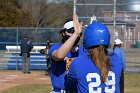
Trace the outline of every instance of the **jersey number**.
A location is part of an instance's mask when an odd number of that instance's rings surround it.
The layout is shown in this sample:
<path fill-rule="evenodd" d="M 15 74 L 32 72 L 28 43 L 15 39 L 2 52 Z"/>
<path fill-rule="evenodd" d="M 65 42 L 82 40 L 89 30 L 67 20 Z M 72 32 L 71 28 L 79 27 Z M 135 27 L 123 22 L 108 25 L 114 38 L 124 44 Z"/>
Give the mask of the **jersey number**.
<path fill-rule="evenodd" d="M 102 91 L 101 87 L 99 87 L 101 83 L 100 76 L 99 74 L 95 73 L 88 73 L 86 77 L 87 78 L 87 82 L 89 82 L 88 86 L 89 88 L 89 93 L 102 93 Z M 105 87 L 105 91 L 104 89 L 105 93 L 114 93 L 115 89 L 115 73 L 114 73 L 111 71 L 109 71 L 108 77 L 111 77 L 111 80 L 107 79 L 105 83 L 107 86 L 111 86 L 111 88 L 107 87 Z M 94 83 L 92 80 L 93 78 L 95 81 Z M 96 88 L 96 90 L 93 89 Z"/>

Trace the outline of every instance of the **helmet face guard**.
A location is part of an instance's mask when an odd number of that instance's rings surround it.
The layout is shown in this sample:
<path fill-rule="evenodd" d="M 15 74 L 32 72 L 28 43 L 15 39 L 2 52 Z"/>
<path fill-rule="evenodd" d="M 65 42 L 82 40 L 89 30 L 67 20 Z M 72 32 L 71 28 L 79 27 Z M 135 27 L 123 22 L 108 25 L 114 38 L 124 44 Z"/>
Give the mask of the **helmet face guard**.
<path fill-rule="evenodd" d="M 71 37 L 67 35 L 66 35 L 65 31 L 66 32 L 73 34 L 74 32 L 74 27 L 73 27 L 69 29 L 64 29 L 59 32 L 62 36 L 62 43 L 63 43 L 69 39 Z M 77 38 L 74 44 L 74 46 L 78 44 L 79 41 L 82 34 L 82 32 Z"/>
<path fill-rule="evenodd" d="M 69 21 L 65 23 L 62 30 L 58 33 L 61 34 L 62 38 L 61 42 L 62 40 L 62 44 L 63 43 L 69 39 L 71 37 L 68 35 L 66 35 L 66 32 L 73 34 L 74 32 L 74 30 L 73 21 Z M 79 41 L 82 34 L 82 32 L 77 38 L 74 44 L 74 46 L 78 44 Z"/>
<path fill-rule="evenodd" d="M 73 34 L 74 32 L 74 27 L 71 28 L 66 30 L 67 32 Z"/>
<path fill-rule="evenodd" d="M 101 45 L 109 46 L 110 44 L 110 34 L 108 29 L 107 26 L 101 23 L 100 23 L 93 21 L 92 24 L 89 25 L 86 29 L 84 33 L 84 39 L 83 40 L 85 41 L 83 41 L 85 44 L 85 46 L 87 49 L 94 46 Z"/>

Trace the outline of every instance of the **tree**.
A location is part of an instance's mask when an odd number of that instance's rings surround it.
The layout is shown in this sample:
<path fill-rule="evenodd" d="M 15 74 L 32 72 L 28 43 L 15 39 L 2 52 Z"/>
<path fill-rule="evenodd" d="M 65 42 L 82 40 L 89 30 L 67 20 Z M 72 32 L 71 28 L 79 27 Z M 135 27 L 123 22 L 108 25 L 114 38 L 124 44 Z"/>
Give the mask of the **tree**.
<path fill-rule="evenodd" d="M 22 24 L 26 21 L 24 20 L 29 20 L 29 18 L 28 13 L 20 9 L 17 8 L 19 7 L 17 7 L 9 0 L 0 0 L 0 8 L 1 6 L 0 11 L 0 26 L 6 27 L 9 26 L 14 26 L 14 27 L 27 25 L 28 23 L 28 25 L 31 24 L 30 21 L 27 21 L 26 24 Z"/>
<path fill-rule="evenodd" d="M 47 27 L 45 26 L 50 27 L 62 27 L 63 24 L 66 19 L 71 19 L 72 17 L 73 10 L 71 2 L 70 4 L 64 3 L 54 4 L 56 3 L 50 3 L 52 4 L 47 4 L 46 6 L 42 8 L 39 14 L 40 14 L 38 18 L 38 21 L 36 25 L 38 27 Z"/>

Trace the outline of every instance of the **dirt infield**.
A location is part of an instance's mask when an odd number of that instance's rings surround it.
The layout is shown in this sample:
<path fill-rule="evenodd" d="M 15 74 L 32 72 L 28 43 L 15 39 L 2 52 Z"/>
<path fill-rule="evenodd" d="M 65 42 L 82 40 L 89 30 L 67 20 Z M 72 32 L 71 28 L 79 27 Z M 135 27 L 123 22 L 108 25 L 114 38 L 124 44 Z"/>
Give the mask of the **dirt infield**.
<path fill-rule="evenodd" d="M 12 70 L 14 71 L 6 70 L 1 70 L 0 73 L 0 91 L 13 87 L 24 84 L 51 84 L 50 79 L 50 77 L 45 75 L 45 71 L 31 71 L 31 74 L 24 74 L 20 72 L 22 71 L 18 71 Z"/>

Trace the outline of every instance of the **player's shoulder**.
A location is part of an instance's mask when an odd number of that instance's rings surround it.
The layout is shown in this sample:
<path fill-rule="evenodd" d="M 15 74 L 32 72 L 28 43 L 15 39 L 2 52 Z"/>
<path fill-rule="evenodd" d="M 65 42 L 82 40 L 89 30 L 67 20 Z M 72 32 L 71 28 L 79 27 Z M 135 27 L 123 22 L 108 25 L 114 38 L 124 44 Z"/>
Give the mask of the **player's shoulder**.
<path fill-rule="evenodd" d="M 60 47 L 62 44 L 58 43 L 54 43 L 50 48 L 50 50 L 53 49 Z"/>
<path fill-rule="evenodd" d="M 80 60 L 89 58 L 88 57 L 88 55 L 82 55 L 77 57 L 76 56 L 75 60 Z"/>
<path fill-rule="evenodd" d="M 51 53 L 55 50 L 56 50 L 62 46 L 62 44 L 57 43 L 53 44 L 50 48 L 50 53 Z"/>
<path fill-rule="evenodd" d="M 114 53 L 109 55 L 111 60 L 115 61 L 119 60 L 119 56 L 116 54 Z"/>
<path fill-rule="evenodd" d="M 89 57 L 87 55 L 84 55 L 77 57 L 73 60 L 75 64 L 78 64 L 86 61 L 86 59 L 87 61 Z"/>
<path fill-rule="evenodd" d="M 76 70 L 81 69 L 86 65 L 84 64 L 88 64 L 86 63 L 87 61 L 87 56 L 85 55 L 81 55 L 83 56 L 76 57 L 71 64 L 71 67 L 75 69 Z"/>
<path fill-rule="evenodd" d="M 116 54 L 111 54 L 110 56 L 110 60 L 111 64 L 115 66 L 117 63 L 117 66 L 121 65 L 121 61 L 120 57 Z"/>
<path fill-rule="evenodd" d="M 57 43 L 53 43 L 51 47 L 56 46 L 61 46 L 63 44 Z"/>
<path fill-rule="evenodd" d="M 122 67 L 122 63 L 120 57 L 116 54 L 112 54 L 114 55 L 110 55 L 110 61 L 111 67 L 113 71 L 114 72 L 119 75 L 120 72 L 121 74 Z"/>
<path fill-rule="evenodd" d="M 124 50 L 121 46 L 120 49 L 121 51 L 125 51 Z"/>

